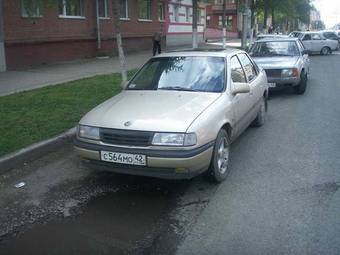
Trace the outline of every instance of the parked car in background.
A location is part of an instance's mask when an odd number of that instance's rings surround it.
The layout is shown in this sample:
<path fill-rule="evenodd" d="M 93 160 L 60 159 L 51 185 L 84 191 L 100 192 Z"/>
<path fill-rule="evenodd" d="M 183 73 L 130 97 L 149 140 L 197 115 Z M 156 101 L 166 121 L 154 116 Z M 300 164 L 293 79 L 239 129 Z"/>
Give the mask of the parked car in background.
<path fill-rule="evenodd" d="M 338 47 L 339 49 L 340 41 L 340 37 L 337 33 L 336 31 L 323 31 L 319 32 L 321 33 L 323 37 L 330 40 L 334 40 L 338 41 Z"/>
<path fill-rule="evenodd" d="M 309 72 L 309 67 L 310 61 L 308 56 L 308 52 L 304 47 L 299 39 L 295 38 L 285 38 L 273 40 L 269 39 L 262 40 L 254 43 L 249 52 L 250 55 L 258 65 L 264 69 L 267 75 L 268 83 L 270 88 L 273 88 L 285 86 L 293 87 L 297 94 L 304 94 L 307 86 L 307 80 Z"/>
<path fill-rule="evenodd" d="M 270 39 L 283 38 L 288 37 L 284 35 L 274 34 L 259 34 L 258 36 L 257 34 L 256 41 L 264 39 Z"/>
<path fill-rule="evenodd" d="M 208 176 L 219 182 L 223 181 L 227 176 L 230 153 L 230 144 L 252 123 L 257 126 L 264 124 L 267 107 L 266 101 L 268 89 L 266 73 L 256 65 L 246 52 L 232 49 L 227 50 L 196 50 L 165 53 L 152 58 L 137 72 L 122 92 L 98 106 L 84 116 L 79 123 L 75 145 L 76 151 L 89 165 L 120 173 L 177 179 L 190 178 L 206 171 Z"/>
<path fill-rule="evenodd" d="M 333 53 L 331 52 L 337 50 L 338 46 L 338 41 L 332 40 L 327 39 L 324 37 L 318 32 L 302 32 L 299 37 L 299 38 L 302 42 L 305 48 L 311 52 L 309 53 L 315 53 L 323 55 L 327 55 Z"/>
<path fill-rule="evenodd" d="M 288 36 L 289 37 L 297 38 L 301 35 L 301 31 L 295 31 L 291 32 Z"/>

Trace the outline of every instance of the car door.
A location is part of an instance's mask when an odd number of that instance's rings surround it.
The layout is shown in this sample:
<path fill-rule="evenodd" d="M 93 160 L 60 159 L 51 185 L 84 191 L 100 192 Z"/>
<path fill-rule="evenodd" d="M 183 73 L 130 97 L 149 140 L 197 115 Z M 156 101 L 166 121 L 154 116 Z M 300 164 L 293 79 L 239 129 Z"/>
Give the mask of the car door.
<path fill-rule="evenodd" d="M 249 117 L 248 121 L 251 122 L 255 118 L 258 111 L 263 94 L 263 90 L 261 86 L 261 79 L 258 79 L 258 72 L 255 66 L 248 55 L 245 53 L 239 53 L 238 56 L 245 73 L 248 84 L 249 82 L 250 89 L 249 98 L 251 102 L 251 109 L 249 113 Z"/>
<path fill-rule="evenodd" d="M 236 137 L 248 126 L 249 113 L 252 107 L 252 103 L 250 97 L 250 93 L 239 93 L 241 94 L 232 95 L 232 104 L 234 119 L 234 129 L 235 131 L 233 136 Z M 245 73 L 243 68 L 236 54 L 230 58 L 230 71 L 231 75 L 230 79 L 230 83 L 232 87 L 236 87 L 238 83 L 246 83 L 247 81 Z"/>
<path fill-rule="evenodd" d="M 312 45 L 311 45 L 313 53 L 314 52 L 320 52 L 321 50 L 325 45 L 325 40 L 323 40 L 319 34 L 312 34 Z"/>
<path fill-rule="evenodd" d="M 301 40 L 305 48 L 306 49 L 310 51 L 313 51 L 312 46 L 312 42 L 311 35 L 308 33 L 306 33 Z"/>
<path fill-rule="evenodd" d="M 303 54 L 303 52 L 305 49 L 301 41 L 299 40 L 296 41 L 298 47 L 301 54 L 302 59 L 303 63 L 303 66 L 307 73 L 309 74 L 309 70 L 310 62 L 309 56 L 306 52 L 306 54 Z"/>

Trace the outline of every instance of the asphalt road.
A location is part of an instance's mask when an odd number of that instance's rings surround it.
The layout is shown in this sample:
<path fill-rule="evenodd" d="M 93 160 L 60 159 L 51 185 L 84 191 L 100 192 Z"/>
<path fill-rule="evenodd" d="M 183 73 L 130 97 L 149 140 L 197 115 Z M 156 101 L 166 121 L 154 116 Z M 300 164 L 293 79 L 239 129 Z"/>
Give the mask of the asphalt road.
<path fill-rule="evenodd" d="M 288 254 L 340 254 L 340 83 L 339 79 L 340 65 L 340 54 L 325 57 L 313 56 L 307 92 L 302 96 L 295 95 L 289 90 L 283 90 L 272 93 L 267 121 L 262 128 L 250 128 L 233 144 L 232 151 L 231 172 L 228 179 L 220 185 L 209 184 L 201 177 L 188 181 L 167 181 L 149 178 L 100 173 L 84 168 L 74 154 L 71 145 L 15 170 L 0 178 L 0 254 Z M 26 185 L 20 189 L 12 186 L 23 180 Z"/>

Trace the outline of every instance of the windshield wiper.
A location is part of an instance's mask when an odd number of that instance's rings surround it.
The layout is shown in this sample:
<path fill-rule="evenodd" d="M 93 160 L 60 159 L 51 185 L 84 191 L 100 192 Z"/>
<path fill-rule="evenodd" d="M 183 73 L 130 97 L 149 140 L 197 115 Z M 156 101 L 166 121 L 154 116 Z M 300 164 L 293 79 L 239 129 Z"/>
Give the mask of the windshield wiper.
<path fill-rule="evenodd" d="M 162 90 L 170 90 L 185 91 L 192 91 L 196 92 L 199 90 L 195 90 L 191 88 L 187 88 L 178 86 L 173 86 L 175 87 L 168 86 L 170 87 L 162 87 L 157 89 Z"/>

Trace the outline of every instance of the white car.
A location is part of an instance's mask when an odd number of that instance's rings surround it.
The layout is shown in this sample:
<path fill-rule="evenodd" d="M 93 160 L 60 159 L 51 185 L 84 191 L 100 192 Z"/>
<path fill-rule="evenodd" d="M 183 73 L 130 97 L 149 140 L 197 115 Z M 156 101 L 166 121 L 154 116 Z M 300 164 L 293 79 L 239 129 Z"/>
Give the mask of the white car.
<path fill-rule="evenodd" d="M 327 55 L 331 53 L 336 50 L 337 50 L 338 45 L 338 41 L 334 40 L 331 40 L 327 39 L 317 32 L 302 32 L 299 36 L 299 38 L 302 42 L 305 48 L 311 53 L 318 53 L 322 55 Z"/>
<path fill-rule="evenodd" d="M 134 76 L 121 93 L 101 104 L 88 113 L 80 120 L 75 145 L 78 154 L 90 165 L 96 168 L 120 173 L 150 176 L 162 178 L 182 179 L 191 178 L 205 171 L 209 177 L 218 182 L 224 181 L 228 174 L 230 144 L 252 123 L 259 127 L 264 123 L 267 106 L 268 85 L 265 71 L 256 65 L 246 52 L 234 49 L 220 50 L 213 50 L 209 49 L 164 53 L 150 59 Z"/>

